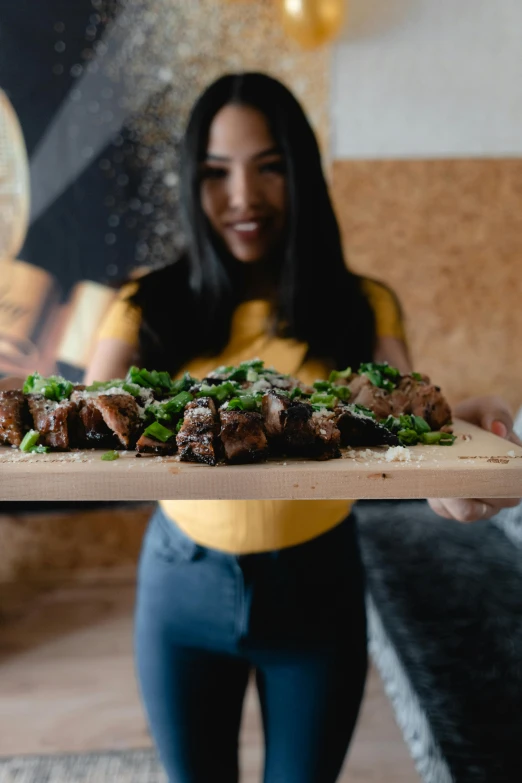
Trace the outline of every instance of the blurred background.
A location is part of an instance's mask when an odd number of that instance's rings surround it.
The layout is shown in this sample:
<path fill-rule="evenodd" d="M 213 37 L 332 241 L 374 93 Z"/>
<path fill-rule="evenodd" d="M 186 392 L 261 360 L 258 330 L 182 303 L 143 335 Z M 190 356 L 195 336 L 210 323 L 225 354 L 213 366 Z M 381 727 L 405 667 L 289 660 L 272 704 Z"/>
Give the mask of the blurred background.
<path fill-rule="evenodd" d="M 350 266 L 356 271 L 389 283 L 401 299 L 415 368 L 432 376 L 452 401 L 480 394 L 502 394 L 516 411 L 522 404 L 522 60 L 520 53 L 521 3 L 515 0 L 282 0 L 2 0 L 0 7 L 0 375 L 59 372 L 78 381 L 89 360 L 96 329 L 121 281 L 173 259 L 184 243 L 178 208 L 178 145 L 190 105 L 206 84 L 225 71 L 254 69 L 281 77 L 300 98 L 319 136 Z M 0 619 L 10 624 L 0 678 L 12 695 L 0 700 L 0 755 L 142 746 L 148 742 L 132 682 L 130 636 L 134 570 L 149 508 L 121 508 L 0 506 Z M 44 717 L 19 695 L 33 670 L 31 698 L 55 699 L 60 687 L 58 673 L 35 675 L 34 655 L 62 661 L 58 637 L 68 637 L 75 651 L 89 646 L 86 627 L 109 627 L 98 651 L 113 679 L 109 686 L 100 673 L 92 703 L 86 704 L 74 682 L 85 661 L 69 672 L 71 695 L 64 697 L 46 731 Z M 373 683 L 364 743 L 357 746 L 349 780 L 419 780 L 392 720 L 379 723 L 387 708 Z M 33 740 L 27 742 L 13 730 L 11 716 L 33 711 Z M 91 728 L 74 732 L 71 720 L 83 721 L 87 710 Z M 27 670 L 13 660 L 13 649 L 33 662 Z M 31 626 L 31 607 L 39 607 Z M 45 691 L 49 677 L 56 689 Z"/>

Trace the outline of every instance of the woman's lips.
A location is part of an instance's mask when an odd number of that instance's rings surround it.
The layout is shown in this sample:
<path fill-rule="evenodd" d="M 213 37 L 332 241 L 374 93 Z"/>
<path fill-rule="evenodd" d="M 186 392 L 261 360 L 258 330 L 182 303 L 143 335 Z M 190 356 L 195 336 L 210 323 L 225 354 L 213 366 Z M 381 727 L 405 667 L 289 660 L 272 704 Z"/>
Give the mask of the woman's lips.
<path fill-rule="evenodd" d="M 233 233 L 236 238 L 244 242 L 251 242 L 256 241 L 261 238 L 267 221 L 261 220 L 244 221 L 239 221 L 228 225 L 228 230 Z"/>

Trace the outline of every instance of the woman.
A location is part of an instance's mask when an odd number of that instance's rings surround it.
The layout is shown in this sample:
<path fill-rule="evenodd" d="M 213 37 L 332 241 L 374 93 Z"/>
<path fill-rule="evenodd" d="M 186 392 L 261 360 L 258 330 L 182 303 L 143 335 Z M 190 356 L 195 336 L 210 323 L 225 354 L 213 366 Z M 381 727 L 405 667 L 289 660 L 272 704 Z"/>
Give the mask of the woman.
<path fill-rule="evenodd" d="M 238 780 L 237 742 L 243 700 L 250 673 L 255 672 L 262 710 L 266 744 L 265 783 L 333 783 L 338 777 L 359 711 L 367 668 L 363 578 L 350 501 L 174 501 L 161 503 L 146 533 L 139 570 L 136 622 L 137 672 L 152 734 L 172 783 L 227 782 Z M 182 154 L 182 197 L 187 229 L 187 253 L 175 263 L 125 287 L 102 327 L 86 381 L 122 377 L 133 362 L 177 375 L 187 370 L 200 378 L 219 365 L 236 363 L 258 356 L 281 371 L 311 382 L 338 368 L 370 360 L 387 361 L 407 373 L 410 368 L 399 307 L 394 296 L 384 286 L 357 277 L 346 270 L 337 223 L 325 183 L 316 139 L 298 102 L 279 82 L 258 73 L 223 77 L 207 89 L 195 105 L 185 135 Z"/>

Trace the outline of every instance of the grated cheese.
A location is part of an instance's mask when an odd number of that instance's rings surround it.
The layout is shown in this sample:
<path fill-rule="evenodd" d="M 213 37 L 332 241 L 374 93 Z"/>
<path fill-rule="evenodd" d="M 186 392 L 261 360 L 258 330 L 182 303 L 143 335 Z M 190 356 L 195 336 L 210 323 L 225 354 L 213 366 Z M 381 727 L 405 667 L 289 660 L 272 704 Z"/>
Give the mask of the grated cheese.
<path fill-rule="evenodd" d="M 407 462 L 411 461 L 412 457 L 411 451 L 409 449 L 402 446 L 397 446 L 395 447 L 390 447 L 385 454 L 385 458 L 387 462 L 399 461 L 400 462 Z"/>

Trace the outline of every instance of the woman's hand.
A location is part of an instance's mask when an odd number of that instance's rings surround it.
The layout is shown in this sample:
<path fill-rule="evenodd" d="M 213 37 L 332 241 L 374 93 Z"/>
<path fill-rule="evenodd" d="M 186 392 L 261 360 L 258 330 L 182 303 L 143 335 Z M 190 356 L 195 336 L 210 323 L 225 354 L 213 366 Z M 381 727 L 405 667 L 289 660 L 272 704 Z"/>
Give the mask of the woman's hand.
<path fill-rule="evenodd" d="M 467 421 L 522 447 L 522 443 L 513 430 L 513 418 L 508 405 L 502 398 L 493 396 L 468 399 L 453 408 L 455 417 Z M 465 523 L 488 519 L 503 509 L 517 506 L 520 502 L 520 498 L 515 499 L 497 498 L 471 499 L 429 499 L 428 503 L 434 512 L 447 519 L 451 519 Z"/>
<path fill-rule="evenodd" d="M 464 401 L 455 406 L 453 412 L 455 417 L 466 421 L 482 428 L 516 444 L 522 447 L 522 442 L 513 431 L 513 417 L 509 406 L 503 398 L 496 396 L 483 396 L 485 397 L 472 398 Z"/>
<path fill-rule="evenodd" d="M 99 341 L 95 346 L 91 360 L 84 377 L 84 383 L 89 385 L 95 381 L 107 381 L 116 378 L 124 378 L 132 364 L 138 363 L 138 355 L 136 349 L 127 344 L 126 342 L 115 338 L 106 338 Z"/>

